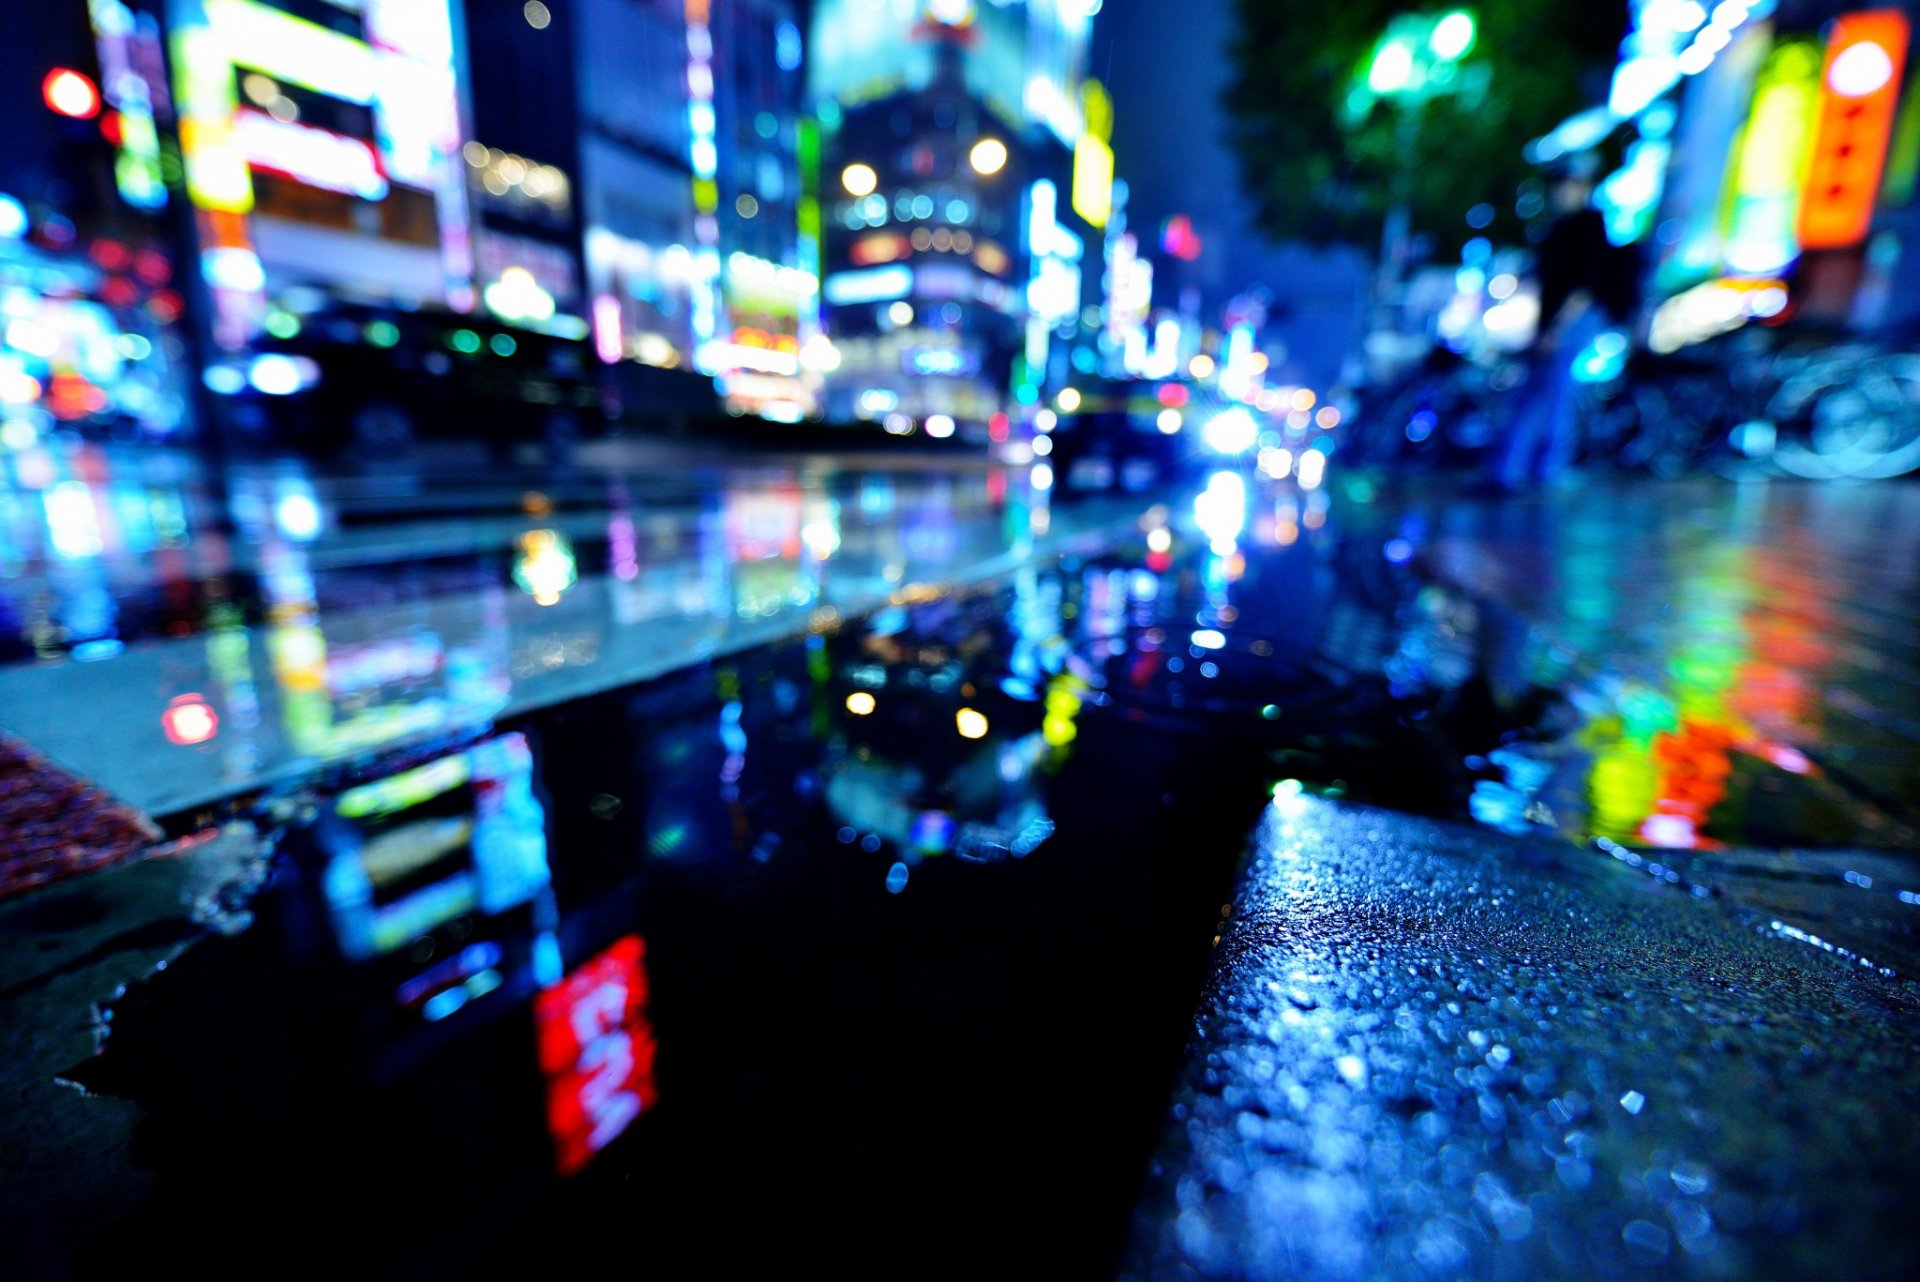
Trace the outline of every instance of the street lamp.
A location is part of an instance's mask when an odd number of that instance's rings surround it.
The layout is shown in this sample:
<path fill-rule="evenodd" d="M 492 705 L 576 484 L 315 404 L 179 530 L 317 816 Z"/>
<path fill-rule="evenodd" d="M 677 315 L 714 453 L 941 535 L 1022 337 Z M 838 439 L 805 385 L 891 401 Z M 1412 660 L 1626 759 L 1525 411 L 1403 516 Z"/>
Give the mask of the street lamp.
<path fill-rule="evenodd" d="M 1471 10 L 1457 9 L 1438 14 L 1404 15 L 1394 18 L 1378 41 L 1364 68 L 1356 71 L 1347 106 L 1348 117 L 1356 124 L 1364 120 L 1377 102 L 1388 101 L 1398 109 L 1396 152 L 1400 166 L 1394 180 L 1393 202 L 1387 213 L 1383 229 L 1378 294 L 1384 312 L 1396 290 L 1409 236 L 1410 194 L 1420 112 L 1427 102 L 1440 95 L 1478 92 L 1486 74 L 1462 76 L 1460 63 L 1472 52 L 1477 41 L 1477 22 Z"/>
<path fill-rule="evenodd" d="M 1462 10 L 1456 10 L 1441 17 L 1434 25 L 1428 41 L 1429 48 L 1435 57 L 1447 62 L 1456 62 L 1471 51 L 1477 36 L 1477 26 L 1472 13 Z"/>

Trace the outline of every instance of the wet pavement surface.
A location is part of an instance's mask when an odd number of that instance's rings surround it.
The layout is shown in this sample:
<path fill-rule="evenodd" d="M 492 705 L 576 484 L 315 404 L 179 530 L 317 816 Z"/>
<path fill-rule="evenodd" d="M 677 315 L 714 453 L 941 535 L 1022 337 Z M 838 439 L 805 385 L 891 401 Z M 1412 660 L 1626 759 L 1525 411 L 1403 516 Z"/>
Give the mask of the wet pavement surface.
<path fill-rule="evenodd" d="M 1920 1135 L 1909 1123 L 1920 1092 L 1915 1026 L 1920 1004 L 1912 980 L 1798 937 L 1704 881 L 1693 892 L 1592 851 L 1297 797 L 1277 802 L 1264 819 L 1232 920 L 1224 929 L 1171 1122 L 1136 1229 L 1127 1276 L 1352 1277 L 1912 1277 L 1920 1261 L 1909 1226 Z M 1920 909 L 1888 892 L 1861 893 L 1851 912 L 1887 931 L 1912 932 Z M 1846 860 L 1820 859 L 1837 882 Z"/>
<path fill-rule="evenodd" d="M 8 1091 L 39 1119 L 9 1126 L 9 1246 L 31 1270 L 106 1275 L 140 1263 L 272 1259 L 293 1239 L 319 1264 L 428 1275 L 596 1262 L 618 1241 L 641 1268 L 835 1259 L 843 1272 L 972 1271 L 1298 1276 L 1605 1275 L 1651 1267 L 1733 1277 L 1773 1259 L 1896 1276 L 1892 1208 L 1909 1194 L 1914 944 L 1920 490 L 1644 484 L 1499 503 L 1333 475 L 1313 491 L 1226 470 L 1156 494 L 1059 501 L 1019 472 L 784 466 L 356 477 L 259 466 L 216 477 L 180 458 L 47 455 L 0 494 L 0 729 L 156 820 L 171 846 L 1 903 L 0 1016 L 37 1032 L 8 1058 Z"/>

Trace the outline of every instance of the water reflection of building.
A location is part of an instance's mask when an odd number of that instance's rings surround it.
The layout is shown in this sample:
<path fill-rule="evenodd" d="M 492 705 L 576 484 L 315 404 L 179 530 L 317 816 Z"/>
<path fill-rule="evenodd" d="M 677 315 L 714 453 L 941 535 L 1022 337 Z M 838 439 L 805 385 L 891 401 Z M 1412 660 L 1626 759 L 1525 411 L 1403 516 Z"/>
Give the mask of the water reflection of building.
<path fill-rule="evenodd" d="M 912 862 L 947 853 L 978 861 L 1025 857 L 1053 831 L 1038 781 L 1049 743 L 1040 731 L 1039 701 L 1022 687 L 1010 687 L 998 664 L 1005 623 L 995 597 L 935 601 L 907 610 L 884 610 L 867 624 L 826 643 L 837 655 L 829 665 L 828 705 L 834 730 L 823 795 L 842 827 L 841 838 Z"/>

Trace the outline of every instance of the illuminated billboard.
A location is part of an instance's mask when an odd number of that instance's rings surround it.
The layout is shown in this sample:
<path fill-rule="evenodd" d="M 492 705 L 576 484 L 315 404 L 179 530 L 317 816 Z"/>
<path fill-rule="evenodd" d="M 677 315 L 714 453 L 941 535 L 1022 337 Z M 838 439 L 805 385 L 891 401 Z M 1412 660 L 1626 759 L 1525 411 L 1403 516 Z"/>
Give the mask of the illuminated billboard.
<path fill-rule="evenodd" d="M 1820 105 L 1797 227 L 1799 241 L 1805 249 L 1845 248 L 1862 243 L 1871 223 L 1897 108 L 1909 38 L 1909 20 L 1896 9 L 1852 13 L 1837 20 L 1832 29 L 1820 82 Z"/>
<path fill-rule="evenodd" d="M 170 0 L 169 15 L 181 143 L 189 196 L 198 211 L 216 312 L 216 338 L 232 347 L 248 340 L 265 312 L 260 298 L 269 285 L 309 281 L 442 300 L 461 309 L 474 302 L 465 166 L 459 163 L 458 103 L 448 0 L 362 0 L 335 6 L 358 19 L 356 35 L 255 0 Z"/>
<path fill-rule="evenodd" d="M 1080 89 L 1084 130 L 1075 143 L 1071 187 L 1071 206 L 1080 217 L 1096 228 L 1105 227 L 1113 213 L 1114 157 L 1110 144 L 1112 125 L 1112 100 L 1098 81 L 1089 79 Z"/>
<path fill-rule="evenodd" d="M 1753 102 L 1736 151 L 1723 252 L 1725 267 L 1737 274 L 1760 276 L 1779 274 L 1797 258 L 1799 248 L 1795 228 L 1820 90 L 1821 52 L 1812 39 L 1791 39 L 1778 43 L 1756 77 Z"/>

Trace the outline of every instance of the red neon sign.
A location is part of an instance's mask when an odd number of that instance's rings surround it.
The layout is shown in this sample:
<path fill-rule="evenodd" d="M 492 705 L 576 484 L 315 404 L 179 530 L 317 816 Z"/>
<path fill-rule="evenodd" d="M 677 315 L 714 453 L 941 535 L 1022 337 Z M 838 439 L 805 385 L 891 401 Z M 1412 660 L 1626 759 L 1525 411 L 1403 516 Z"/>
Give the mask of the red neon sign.
<path fill-rule="evenodd" d="M 535 1016 L 540 1066 L 547 1080 L 547 1124 L 555 1145 L 556 1166 L 562 1176 L 574 1174 L 658 1100 L 653 1066 L 657 1047 L 645 1010 L 648 988 L 643 962 L 644 942 L 635 934 L 621 939 L 536 998 Z"/>
<path fill-rule="evenodd" d="M 1798 218 L 1798 238 L 1805 249 L 1841 248 L 1859 244 L 1867 235 L 1876 202 L 1898 102 L 1909 39 L 1909 20 L 1898 10 L 1886 9 L 1848 14 L 1835 21 L 1822 74 L 1820 106 L 1811 157 Z"/>

